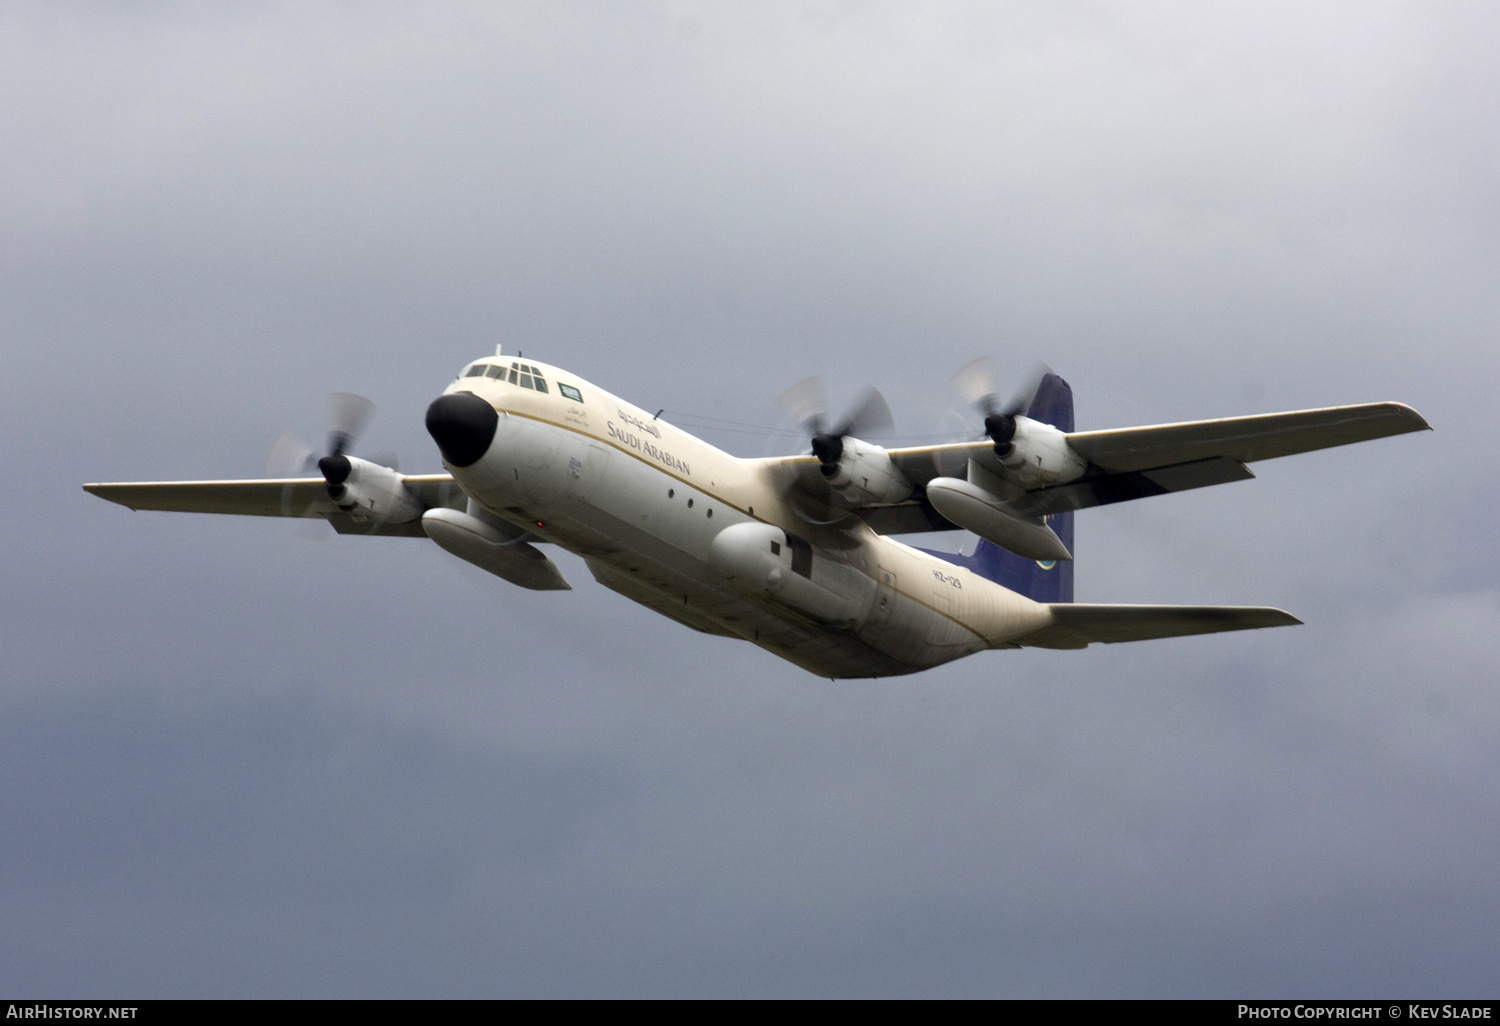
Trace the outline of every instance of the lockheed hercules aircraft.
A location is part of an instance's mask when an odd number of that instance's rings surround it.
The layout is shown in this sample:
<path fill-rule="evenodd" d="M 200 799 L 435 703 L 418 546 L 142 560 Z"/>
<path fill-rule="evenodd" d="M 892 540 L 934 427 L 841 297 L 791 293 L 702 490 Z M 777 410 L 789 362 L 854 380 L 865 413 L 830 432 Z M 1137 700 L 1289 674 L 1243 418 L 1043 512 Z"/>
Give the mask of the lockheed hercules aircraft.
<path fill-rule="evenodd" d="M 754 459 L 735 457 L 560 368 L 497 352 L 471 364 L 430 404 L 425 421 L 448 472 L 410 476 L 347 452 L 370 404 L 343 395 L 327 454 L 315 461 L 320 474 L 245 480 L 86 484 L 86 491 L 133 509 L 324 518 L 340 533 L 429 538 L 445 550 L 525 589 L 552 590 L 571 587 L 539 543 L 555 544 L 581 557 L 599 583 L 694 630 L 751 642 L 821 677 L 868 678 L 914 673 L 987 649 L 1079 649 L 1089 645 L 1299 624 L 1288 612 L 1269 607 L 1084 604 L 1073 602 L 1073 518 L 1075 510 L 1251 478 L 1250 462 L 1429 428 L 1417 411 L 1391 402 L 1099 431 L 1075 431 L 1071 388 L 1049 371 L 1007 404 L 993 395 L 979 360 L 957 378 L 984 418 L 980 440 L 888 449 L 862 439 L 889 425 L 889 409 L 873 388 L 841 422 L 826 424 L 810 378 L 782 397 L 811 434 L 810 454 Z M 962 529 L 979 537 L 970 554 L 925 551 L 893 536 Z M 292 461 L 312 470 L 306 451 Z"/>

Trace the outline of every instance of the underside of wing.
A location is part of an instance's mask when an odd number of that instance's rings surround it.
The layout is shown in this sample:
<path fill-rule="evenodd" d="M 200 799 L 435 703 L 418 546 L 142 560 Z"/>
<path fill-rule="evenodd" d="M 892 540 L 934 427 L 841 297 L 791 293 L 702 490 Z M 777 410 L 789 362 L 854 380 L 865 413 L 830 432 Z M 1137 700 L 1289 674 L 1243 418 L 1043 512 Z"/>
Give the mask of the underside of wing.
<path fill-rule="evenodd" d="M 134 510 L 211 513 L 262 516 L 307 517 L 325 516 L 338 512 L 327 492 L 323 478 L 288 479 L 101 483 L 84 484 L 85 491 Z"/>
<path fill-rule="evenodd" d="M 1079 604 L 1060 603 L 1049 605 L 1054 620 L 1051 625 L 1015 641 L 1016 646 L 1062 649 L 1084 648 L 1093 643 L 1109 644 L 1202 634 L 1298 625 L 1303 622 L 1286 612 L 1273 607 Z"/>
<path fill-rule="evenodd" d="M 819 461 L 811 456 L 787 456 L 753 461 L 763 466 L 772 484 L 802 518 L 812 524 L 835 526 L 857 518 L 878 534 L 902 534 L 935 531 L 956 530 L 955 526 L 939 514 L 923 496 L 920 487 L 937 474 L 930 471 L 923 476 L 907 475 L 919 487 L 912 497 L 904 501 L 875 503 L 851 503 L 829 486 L 819 469 Z M 964 456 L 949 458 L 962 468 L 968 457 Z M 968 450 L 965 444 L 941 447 Z M 924 465 L 930 468 L 933 462 L 929 458 Z M 900 450 L 890 450 L 893 456 Z"/>
<path fill-rule="evenodd" d="M 1094 468 L 1081 479 L 1067 484 L 1024 491 L 1010 499 L 1009 504 L 1014 511 L 1027 517 L 1043 517 L 1062 512 L 1252 478 L 1254 474 L 1238 459 L 1216 457 L 1121 473 Z M 967 478 L 970 459 L 993 474 L 1002 470 L 990 441 L 979 441 L 930 447 L 889 450 L 893 460 L 919 488 L 911 498 L 900 503 L 861 506 L 852 510 L 880 535 L 952 530 L 957 527 L 941 515 L 923 493 L 927 484 L 938 477 Z"/>
<path fill-rule="evenodd" d="M 911 497 L 901 502 L 854 505 L 841 504 L 819 475 L 816 461 L 809 457 L 791 457 L 780 461 L 794 501 L 834 519 L 852 512 L 878 534 L 905 534 L 959 529 L 934 508 L 925 493 L 926 484 L 938 477 L 967 478 L 971 459 L 994 474 L 1001 470 L 992 442 L 978 441 L 889 451 L 892 460 L 918 488 Z M 1112 473 L 1096 468 L 1079 480 L 1062 485 L 1022 492 L 1009 502 L 1013 510 L 1026 516 L 1036 517 L 1255 477 L 1239 460 L 1218 457 L 1124 473 Z"/>
<path fill-rule="evenodd" d="M 1213 457 L 1206 459 L 1129 472 L 1109 472 L 1095 469 L 1077 481 L 1027 492 L 1013 502 L 1014 508 L 1025 514 L 1036 517 L 1231 482 L 1251 479 L 1255 476 L 1243 462 L 1229 457 Z"/>
<path fill-rule="evenodd" d="M 134 510 L 140 510 L 327 519 L 339 533 L 426 537 L 419 523 L 359 523 L 341 512 L 329 496 L 323 478 L 293 478 L 200 481 L 93 483 L 83 485 L 85 491 Z M 464 509 L 465 495 L 447 474 L 402 476 L 403 483 L 428 508 L 447 506 Z"/>

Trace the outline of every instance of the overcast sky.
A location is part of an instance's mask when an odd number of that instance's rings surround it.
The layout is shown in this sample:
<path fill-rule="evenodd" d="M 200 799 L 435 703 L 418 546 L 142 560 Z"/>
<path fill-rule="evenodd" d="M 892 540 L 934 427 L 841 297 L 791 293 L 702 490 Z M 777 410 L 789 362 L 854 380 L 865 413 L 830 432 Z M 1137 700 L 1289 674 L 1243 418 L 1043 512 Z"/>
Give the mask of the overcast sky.
<path fill-rule="evenodd" d="M 47 996 L 1490 996 L 1500 991 L 1500 563 L 1494 447 L 1500 301 L 1500 8 L 1484 3 L 1256 3 L 63 4 L 0 6 L 0 411 L 7 477 L 0 640 L 0 992 Z M 888 396 L 903 440 L 956 430 L 949 375 L 990 353 L 1004 392 L 1043 359 L 1074 385 L 1080 429 L 1393 399 L 1415 406 L 1437 430 L 1256 465 L 1258 480 L 1079 514 L 1079 600 L 1275 604 L 1307 621 L 1301 628 L 1055 652 L 988 653 L 896 681 L 828 683 L 743 643 L 698 635 L 595 585 L 577 558 L 556 554 L 574 592 L 526 593 L 419 540 L 327 538 L 279 521 L 131 512 L 82 493 L 83 481 L 255 476 L 283 428 L 320 438 L 330 391 L 356 390 L 381 404 L 362 450 L 399 452 L 404 471 L 439 468 L 421 416 L 454 373 L 499 343 L 560 366 L 687 426 L 734 453 L 758 456 L 800 444 L 774 433 L 779 391 L 817 372 L 838 401 L 873 383 Z"/>

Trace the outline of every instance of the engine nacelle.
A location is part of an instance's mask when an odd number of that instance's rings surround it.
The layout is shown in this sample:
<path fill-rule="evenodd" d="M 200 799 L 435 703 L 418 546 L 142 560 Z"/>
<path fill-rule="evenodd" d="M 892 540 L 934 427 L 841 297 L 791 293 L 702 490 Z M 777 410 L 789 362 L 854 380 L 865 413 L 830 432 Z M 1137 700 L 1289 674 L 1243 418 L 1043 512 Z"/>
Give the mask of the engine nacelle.
<path fill-rule="evenodd" d="M 355 521 L 367 523 L 407 523 L 420 519 L 426 507 L 406 488 L 402 476 L 392 469 L 355 457 L 335 456 L 319 461 L 328 484 L 328 492 L 338 509 Z"/>
<path fill-rule="evenodd" d="M 914 490 L 913 484 L 895 464 L 883 447 L 850 437 L 843 439 L 842 452 L 834 474 L 826 477 L 830 486 L 856 505 L 899 502 L 909 497 Z"/>
<path fill-rule="evenodd" d="M 1088 463 L 1068 446 L 1065 433 L 1051 425 L 1024 417 L 1014 417 L 1014 434 L 1007 442 L 996 444 L 996 453 L 1002 465 L 1027 487 L 1042 487 L 1065 483 L 1081 477 L 1087 469 Z"/>
<path fill-rule="evenodd" d="M 774 602 L 826 625 L 851 626 L 862 620 L 874 602 L 875 581 L 848 566 L 830 559 L 819 559 L 815 569 L 812 549 L 805 540 L 792 536 L 777 527 L 760 523 L 742 523 L 725 528 L 712 540 L 710 552 L 710 564 L 729 581 L 731 587 L 750 598 Z"/>

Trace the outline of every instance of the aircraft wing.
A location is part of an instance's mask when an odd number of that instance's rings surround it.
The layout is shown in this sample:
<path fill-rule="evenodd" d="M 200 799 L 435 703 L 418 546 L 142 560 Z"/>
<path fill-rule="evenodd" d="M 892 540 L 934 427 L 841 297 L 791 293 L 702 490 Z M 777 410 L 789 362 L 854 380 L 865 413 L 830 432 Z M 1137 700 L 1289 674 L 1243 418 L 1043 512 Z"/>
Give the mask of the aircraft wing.
<path fill-rule="evenodd" d="M 1251 462 L 1431 428 L 1422 416 L 1405 404 L 1388 402 L 1143 427 L 1074 433 L 1067 436 L 1070 447 L 1099 468 L 1116 473 L 1148 470 L 1216 458 Z"/>
<path fill-rule="evenodd" d="M 1068 434 L 1068 444 L 1091 464 L 1085 476 L 1068 484 L 1031 490 L 1010 503 L 1019 512 L 1035 517 L 1254 477 L 1246 463 L 1431 428 L 1418 412 L 1403 404 L 1387 402 L 1351 406 Z M 888 450 L 890 458 L 919 487 L 938 476 L 965 477 L 969 458 L 997 473 L 1004 474 L 988 440 Z M 920 496 L 894 507 L 856 511 L 880 533 L 942 529 L 931 523 L 947 524 Z"/>
<path fill-rule="evenodd" d="M 1091 643 L 1108 644 L 1191 635 L 1298 625 L 1302 622 L 1285 611 L 1271 607 L 1082 604 L 1061 603 L 1048 605 L 1054 619 L 1051 625 L 1014 641 L 1016 646 L 1068 649 L 1085 648 Z"/>
<path fill-rule="evenodd" d="M 325 480 L 315 478 L 150 482 L 92 483 L 82 486 L 88 492 L 131 509 L 283 517 L 314 517 L 327 519 L 339 533 L 426 537 L 419 521 L 407 524 L 371 524 L 357 522 L 340 512 L 327 494 Z M 441 506 L 464 509 L 466 497 L 448 474 L 403 475 L 403 484 L 429 508 Z"/>

